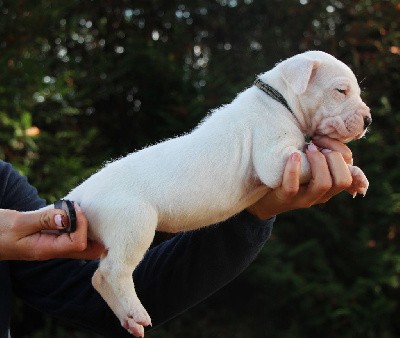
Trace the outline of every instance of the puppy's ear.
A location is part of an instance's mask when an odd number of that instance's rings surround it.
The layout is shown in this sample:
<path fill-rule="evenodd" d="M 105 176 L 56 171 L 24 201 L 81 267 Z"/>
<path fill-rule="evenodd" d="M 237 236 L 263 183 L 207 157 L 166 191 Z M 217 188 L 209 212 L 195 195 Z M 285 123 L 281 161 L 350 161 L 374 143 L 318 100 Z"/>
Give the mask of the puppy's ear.
<path fill-rule="evenodd" d="M 280 71 L 283 78 L 287 84 L 291 87 L 295 94 L 299 95 L 305 92 L 310 81 L 315 71 L 319 67 L 320 61 L 310 59 L 310 58 L 303 55 L 298 55 L 282 62 L 279 66 Z"/>

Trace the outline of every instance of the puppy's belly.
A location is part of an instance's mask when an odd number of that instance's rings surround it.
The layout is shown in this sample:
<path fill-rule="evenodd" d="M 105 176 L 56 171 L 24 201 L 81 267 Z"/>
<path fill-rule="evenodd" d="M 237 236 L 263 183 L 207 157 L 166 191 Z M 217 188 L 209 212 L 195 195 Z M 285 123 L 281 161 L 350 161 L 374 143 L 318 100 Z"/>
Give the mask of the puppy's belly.
<path fill-rule="evenodd" d="M 96 189 L 90 189 L 85 183 L 70 193 L 66 198 L 79 202 L 89 221 L 91 238 L 102 241 L 112 233 L 128 231 L 129 227 L 141 227 L 147 225 L 137 221 L 137 216 L 147 212 L 149 208 L 156 211 L 158 217 L 157 230 L 172 233 L 197 229 L 212 224 L 220 222 L 238 213 L 262 197 L 268 188 L 264 186 L 260 186 L 259 182 L 250 183 L 234 191 L 221 187 L 215 190 L 208 187 L 204 189 L 189 189 L 194 185 L 178 191 L 171 189 L 151 189 L 146 192 L 140 189 L 136 191 L 132 186 L 128 191 L 119 188 L 115 185 L 105 184 L 101 190 L 98 184 Z"/>
<path fill-rule="evenodd" d="M 203 227 L 221 222 L 233 216 L 253 204 L 258 200 L 263 197 L 270 188 L 265 186 L 246 196 L 223 210 L 214 210 L 211 208 L 197 209 L 195 213 L 191 212 L 184 213 L 180 213 L 175 210 L 173 213 L 169 214 L 161 215 L 161 219 L 157 226 L 157 230 L 165 232 L 175 233 L 177 232 L 195 230 Z"/>
<path fill-rule="evenodd" d="M 177 214 L 164 216 L 162 221 L 159 222 L 157 226 L 157 230 L 164 232 L 175 233 L 183 231 L 188 231 L 198 229 L 205 226 L 219 222 L 232 216 L 226 212 L 219 212 L 218 214 L 214 213 L 211 217 L 208 210 L 208 212 L 202 213 L 202 215 L 197 215 L 183 214 L 179 215 Z"/>
<path fill-rule="evenodd" d="M 89 221 L 91 238 L 103 241 L 104 237 L 110 237 L 109 232 L 129 232 L 128 228 L 135 227 L 143 227 L 148 226 L 143 222 L 137 219 L 137 215 L 141 215 L 146 213 L 148 209 L 156 210 L 158 218 L 156 229 L 160 231 L 173 233 L 192 230 L 222 221 L 241 211 L 250 204 L 250 200 L 243 200 L 229 196 L 222 196 L 218 201 L 211 198 L 208 200 L 197 200 L 193 195 L 185 199 L 185 196 L 176 199 L 172 198 L 167 202 L 164 200 L 157 201 L 153 196 L 151 203 L 146 196 L 128 196 L 123 200 L 118 196 L 114 196 L 110 194 L 105 198 L 86 195 L 82 200 L 77 196 L 71 195 L 71 199 L 80 201 L 81 206 Z"/>

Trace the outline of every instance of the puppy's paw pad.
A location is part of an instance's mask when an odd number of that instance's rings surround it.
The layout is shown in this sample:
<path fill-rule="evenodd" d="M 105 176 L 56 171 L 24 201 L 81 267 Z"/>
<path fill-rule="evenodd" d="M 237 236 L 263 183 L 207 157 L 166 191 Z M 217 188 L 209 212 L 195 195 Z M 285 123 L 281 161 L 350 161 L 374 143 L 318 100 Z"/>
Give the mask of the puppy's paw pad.
<path fill-rule="evenodd" d="M 354 198 L 357 193 L 362 195 L 365 196 L 369 186 L 369 182 L 363 171 L 359 168 L 355 166 L 349 166 L 350 171 L 353 179 L 352 186 L 354 192 L 353 195 Z"/>
<path fill-rule="evenodd" d="M 364 187 L 366 188 L 362 188 L 361 187 L 360 192 L 363 196 L 364 198 L 367 192 L 368 187 Z"/>
<path fill-rule="evenodd" d="M 126 329 L 133 335 L 136 337 L 143 337 L 144 335 L 144 327 L 152 325 L 150 316 L 148 315 L 147 311 L 143 308 L 139 309 L 136 309 L 130 312 L 123 321 L 121 321 L 122 326 Z"/>
<path fill-rule="evenodd" d="M 131 319 L 127 319 L 122 325 L 129 333 L 136 337 L 144 337 L 144 327 L 133 320 Z"/>
<path fill-rule="evenodd" d="M 356 179 L 355 186 L 356 190 L 357 188 L 357 193 L 358 193 L 364 196 L 366 195 L 369 185 L 369 183 L 365 176 L 364 178 L 360 178 Z"/>

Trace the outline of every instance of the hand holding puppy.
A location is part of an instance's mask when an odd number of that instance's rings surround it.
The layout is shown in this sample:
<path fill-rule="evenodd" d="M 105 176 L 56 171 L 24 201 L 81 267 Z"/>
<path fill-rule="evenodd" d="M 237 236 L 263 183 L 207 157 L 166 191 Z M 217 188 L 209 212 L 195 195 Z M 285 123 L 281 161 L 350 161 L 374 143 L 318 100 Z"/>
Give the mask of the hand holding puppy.
<path fill-rule="evenodd" d="M 357 191 L 359 182 L 349 169 L 349 165 L 353 164 L 352 152 L 346 145 L 339 141 L 323 136 L 313 138 L 313 143 L 309 144 L 306 150 L 306 155 L 311 167 L 312 177 L 309 183 L 300 186 L 301 164 L 301 156 L 297 153 L 291 154 L 285 167 L 283 178 L 282 185 L 275 189 L 270 191 L 262 198 L 257 202 L 248 208 L 248 211 L 261 219 L 266 219 L 286 211 L 305 208 L 318 204 L 325 203 L 334 196 L 343 191 L 348 191 L 352 196 Z"/>
<path fill-rule="evenodd" d="M 93 259 L 98 258 L 104 250 L 103 246 L 95 242 L 87 241 L 87 235 L 88 223 L 86 218 L 78 205 L 75 203 L 75 207 L 77 218 L 77 228 L 75 232 L 58 234 L 43 233 L 42 230 L 62 230 L 68 222 L 68 218 L 64 210 L 50 209 L 31 212 L 21 212 L 5 209 L 0 209 L 0 260 L 44 260 L 54 258 L 70 258 Z"/>

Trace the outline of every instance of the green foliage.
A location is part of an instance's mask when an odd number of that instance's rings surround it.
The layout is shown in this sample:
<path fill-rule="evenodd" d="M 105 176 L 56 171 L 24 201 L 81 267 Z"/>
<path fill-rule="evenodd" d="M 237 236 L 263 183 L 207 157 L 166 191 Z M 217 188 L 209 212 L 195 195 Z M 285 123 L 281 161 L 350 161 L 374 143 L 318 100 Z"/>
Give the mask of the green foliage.
<path fill-rule="evenodd" d="M 147 336 L 155 337 L 398 337 L 400 333 L 398 321 L 400 274 L 399 233 L 400 193 L 400 98 L 399 94 L 400 58 L 399 1 L 293 0 L 144 1 L 45 1 L 0 1 L 0 63 L 2 67 L 0 90 L 0 157 L 14 164 L 49 201 L 58 198 L 108 160 L 120 156 L 149 144 L 190 130 L 211 109 L 229 101 L 253 80 L 255 75 L 270 68 L 279 60 L 308 49 L 319 49 L 332 53 L 352 67 L 362 84 L 364 98 L 371 108 L 374 121 L 367 138 L 351 144 L 356 164 L 363 168 L 372 184 L 366 197 L 353 199 L 343 193 L 323 206 L 281 215 L 276 223 L 273 237 L 258 259 L 246 273 L 211 299 Z M 24 326 L 25 331 L 15 336 L 60 337 L 80 334 L 18 307 L 14 327 Z M 31 318 L 42 325 L 27 325 Z"/>

